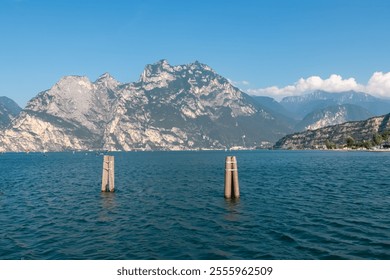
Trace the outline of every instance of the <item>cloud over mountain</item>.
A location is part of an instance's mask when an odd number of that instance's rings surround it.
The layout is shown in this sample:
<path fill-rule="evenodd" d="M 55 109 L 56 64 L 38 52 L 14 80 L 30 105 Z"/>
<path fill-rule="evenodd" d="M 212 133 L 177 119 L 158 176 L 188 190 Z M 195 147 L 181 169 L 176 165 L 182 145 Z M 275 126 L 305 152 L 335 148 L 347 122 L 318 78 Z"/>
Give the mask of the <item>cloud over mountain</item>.
<path fill-rule="evenodd" d="M 380 72 L 375 72 L 371 77 L 366 85 L 359 84 L 353 77 L 345 79 L 341 75 L 332 74 L 328 79 L 323 79 L 318 76 L 313 76 L 306 78 L 301 78 L 292 85 L 288 85 L 284 87 L 271 86 L 271 87 L 255 89 L 249 89 L 248 93 L 255 95 L 263 95 L 270 96 L 276 99 L 280 99 L 287 96 L 293 96 L 300 95 L 317 90 L 321 90 L 329 92 L 340 92 L 351 91 L 349 90 L 364 92 L 382 98 L 390 98 L 390 72 L 386 73 Z"/>

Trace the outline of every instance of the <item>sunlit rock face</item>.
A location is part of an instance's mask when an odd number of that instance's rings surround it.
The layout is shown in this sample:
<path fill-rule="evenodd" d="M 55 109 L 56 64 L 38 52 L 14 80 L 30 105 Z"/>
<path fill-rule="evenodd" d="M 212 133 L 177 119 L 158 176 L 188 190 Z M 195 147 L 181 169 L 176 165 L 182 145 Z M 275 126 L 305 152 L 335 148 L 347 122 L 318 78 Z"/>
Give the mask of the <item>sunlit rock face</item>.
<path fill-rule="evenodd" d="M 129 83 L 120 83 L 106 73 L 93 82 L 86 77 L 76 76 L 65 76 L 50 89 L 40 93 L 28 103 L 25 109 L 13 120 L 11 125 L 0 132 L 0 151 L 52 151 L 75 150 L 151 150 L 222 149 L 234 146 L 254 147 L 262 141 L 274 142 L 287 133 L 292 131 L 290 127 L 237 88 L 207 65 L 197 62 L 185 65 L 171 66 L 165 59 L 153 64 L 147 65 L 137 82 Z"/>

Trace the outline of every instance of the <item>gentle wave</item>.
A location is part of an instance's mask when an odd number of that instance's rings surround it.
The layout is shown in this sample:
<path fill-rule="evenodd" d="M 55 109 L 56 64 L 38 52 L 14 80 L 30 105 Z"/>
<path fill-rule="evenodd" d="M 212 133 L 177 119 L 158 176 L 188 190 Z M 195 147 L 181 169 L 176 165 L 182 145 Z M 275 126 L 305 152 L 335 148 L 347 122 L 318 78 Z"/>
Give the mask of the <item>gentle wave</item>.
<path fill-rule="evenodd" d="M 366 153 L 270 151 L 234 152 L 238 159 L 241 194 L 240 201 L 231 201 L 223 199 L 224 162 L 227 152 L 171 152 L 115 153 L 116 193 L 100 193 L 102 158 L 91 153 L 0 154 L 0 259 L 390 259 L 390 186 L 387 166 L 390 161 L 390 153 Z"/>

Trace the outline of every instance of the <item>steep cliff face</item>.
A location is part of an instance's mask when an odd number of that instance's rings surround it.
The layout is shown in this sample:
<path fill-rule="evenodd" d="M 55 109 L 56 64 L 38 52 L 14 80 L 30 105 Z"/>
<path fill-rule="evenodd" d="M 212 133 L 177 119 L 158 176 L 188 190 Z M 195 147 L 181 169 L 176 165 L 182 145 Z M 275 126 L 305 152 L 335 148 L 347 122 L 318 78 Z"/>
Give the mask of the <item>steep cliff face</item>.
<path fill-rule="evenodd" d="M 138 82 L 121 84 L 108 74 L 104 74 L 94 82 L 90 82 L 87 77 L 69 76 L 63 78 L 50 89 L 41 93 L 29 102 L 27 106 L 13 122 L 12 126 L 5 130 L 0 137 L 0 151 L 35 151 L 48 150 L 48 151 L 101 149 L 116 150 L 151 149 L 173 149 L 223 148 L 233 146 L 254 147 L 261 141 L 275 141 L 290 131 L 290 126 L 258 104 L 253 99 L 230 84 L 228 80 L 219 75 L 207 65 L 197 62 L 186 65 L 172 66 L 164 59 L 154 64 L 147 65 Z"/>
<path fill-rule="evenodd" d="M 284 137 L 277 142 L 274 147 L 280 149 L 304 149 L 321 148 L 325 147 L 327 141 L 342 147 L 347 144 L 347 139 L 351 138 L 358 142 L 369 141 L 372 139 L 374 134 L 384 132 L 390 130 L 390 114 L 378 117 L 374 117 L 363 121 L 348 122 L 341 124 L 326 127 L 314 130 L 309 130 L 304 132 L 291 134 Z"/>

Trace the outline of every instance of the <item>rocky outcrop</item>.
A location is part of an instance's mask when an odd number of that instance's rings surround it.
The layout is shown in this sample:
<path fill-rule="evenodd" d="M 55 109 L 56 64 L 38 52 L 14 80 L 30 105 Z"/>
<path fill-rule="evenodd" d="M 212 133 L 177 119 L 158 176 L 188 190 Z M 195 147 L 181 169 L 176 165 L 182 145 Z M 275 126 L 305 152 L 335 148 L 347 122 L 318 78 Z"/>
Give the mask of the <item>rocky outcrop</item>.
<path fill-rule="evenodd" d="M 274 148 L 281 149 L 311 149 L 326 148 L 327 143 L 331 143 L 342 148 L 347 145 L 347 139 L 350 138 L 357 142 L 371 141 L 373 138 L 373 134 L 380 133 L 390 130 L 390 114 L 388 114 L 383 116 L 371 118 L 363 121 L 347 122 L 339 125 L 329 126 L 314 130 L 309 130 L 304 132 L 291 134 L 284 137 L 275 144 Z"/>

